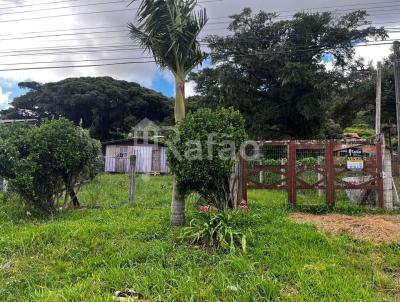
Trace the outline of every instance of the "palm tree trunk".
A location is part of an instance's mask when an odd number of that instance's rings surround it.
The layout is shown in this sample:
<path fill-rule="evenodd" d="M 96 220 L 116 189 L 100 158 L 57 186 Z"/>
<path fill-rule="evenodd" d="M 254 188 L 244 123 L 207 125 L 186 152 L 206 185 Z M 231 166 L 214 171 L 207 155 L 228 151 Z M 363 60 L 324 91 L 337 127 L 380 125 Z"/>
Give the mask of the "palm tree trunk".
<path fill-rule="evenodd" d="M 185 222 L 185 205 L 184 196 L 181 195 L 178 189 L 178 186 L 175 175 L 173 181 L 173 188 L 171 210 L 171 225 L 183 225 Z M 183 119 L 186 115 L 185 108 L 185 76 L 175 76 L 176 84 L 176 91 L 175 114 L 175 122 L 177 123 Z"/>
<path fill-rule="evenodd" d="M 178 185 L 175 177 L 174 175 L 173 182 L 172 202 L 171 207 L 171 224 L 174 225 L 184 225 L 185 221 L 185 207 L 184 196 L 181 195 L 178 189 Z"/>
<path fill-rule="evenodd" d="M 177 76 L 176 79 L 176 91 L 175 112 L 175 122 L 177 123 L 182 120 L 185 116 L 186 115 L 185 106 L 185 81 L 184 76 Z"/>

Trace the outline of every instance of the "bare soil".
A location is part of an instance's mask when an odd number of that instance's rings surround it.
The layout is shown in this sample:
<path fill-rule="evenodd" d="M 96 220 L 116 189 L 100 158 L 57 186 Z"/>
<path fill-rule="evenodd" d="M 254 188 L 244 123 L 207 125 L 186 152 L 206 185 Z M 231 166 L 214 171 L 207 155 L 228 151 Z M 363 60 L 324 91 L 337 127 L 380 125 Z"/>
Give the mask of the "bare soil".
<path fill-rule="evenodd" d="M 400 215 L 394 216 L 377 215 L 369 216 L 350 216 L 338 214 L 320 215 L 316 215 L 301 213 L 294 213 L 289 215 L 289 218 L 299 223 L 310 223 L 316 225 L 321 231 L 336 234 L 341 234 L 346 233 L 360 240 L 368 240 L 378 244 L 390 242 L 400 242 Z"/>

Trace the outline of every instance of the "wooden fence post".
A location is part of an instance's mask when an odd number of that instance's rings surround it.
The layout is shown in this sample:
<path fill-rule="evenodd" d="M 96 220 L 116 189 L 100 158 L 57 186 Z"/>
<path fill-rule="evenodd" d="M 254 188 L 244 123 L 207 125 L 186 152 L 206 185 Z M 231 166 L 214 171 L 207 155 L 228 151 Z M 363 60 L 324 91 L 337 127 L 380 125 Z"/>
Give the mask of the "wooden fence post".
<path fill-rule="evenodd" d="M 131 157 L 130 155 L 129 177 L 129 182 L 128 199 L 129 203 L 135 203 L 135 199 L 136 179 L 136 155 L 132 155 Z"/>
<path fill-rule="evenodd" d="M 325 148 L 326 171 L 326 199 L 329 206 L 332 207 L 335 205 L 335 177 L 334 156 L 334 146 L 333 141 L 329 141 Z"/>
<path fill-rule="evenodd" d="M 232 171 L 229 184 L 230 190 L 230 192 L 231 206 L 236 209 L 238 207 L 242 200 L 242 164 L 242 160 L 240 155 L 239 154 L 236 158 L 236 159 L 232 168 Z"/>
<path fill-rule="evenodd" d="M 296 147 L 295 145 L 291 140 L 288 145 L 288 151 L 287 149 L 288 155 L 287 179 L 288 189 L 288 200 L 290 204 L 295 205 L 297 204 L 297 199 L 296 180 L 297 176 L 296 165 Z"/>
<path fill-rule="evenodd" d="M 239 203 L 243 200 L 245 200 L 247 203 L 248 201 L 248 196 L 247 192 L 248 182 L 248 172 L 247 161 L 241 156 L 240 155 L 241 174 L 242 175 L 241 180 L 242 198 L 243 199 L 239 201 Z"/>
<path fill-rule="evenodd" d="M 378 199 L 378 203 L 380 208 L 384 208 L 384 192 L 383 171 L 383 164 L 382 147 L 382 143 L 381 136 L 379 136 L 376 145 L 376 155 L 377 153 L 376 162 L 376 169 L 378 182 L 377 180 L 378 189 L 377 191 Z"/>

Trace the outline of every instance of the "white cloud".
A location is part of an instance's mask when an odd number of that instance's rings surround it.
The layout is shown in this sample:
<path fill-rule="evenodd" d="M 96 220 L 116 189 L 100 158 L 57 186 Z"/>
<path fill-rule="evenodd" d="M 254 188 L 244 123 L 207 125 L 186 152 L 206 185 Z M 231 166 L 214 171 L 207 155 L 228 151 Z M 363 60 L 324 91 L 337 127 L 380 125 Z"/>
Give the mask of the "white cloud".
<path fill-rule="evenodd" d="M 10 101 L 10 97 L 12 93 L 10 92 L 3 92 L 3 90 L 1 86 L 0 89 L 0 109 L 2 109 L 7 108 Z"/>
<path fill-rule="evenodd" d="M 193 81 L 189 81 L 191 82 L 186 83 L 185 90 L 185 96 L 186 98 L 192 96 L 196 95 L 197 94 L 195 90 L 196 86 L 195 82 Z"/>
<path fill-rule="evenodd" d="M 137 3 L 126 9 L 126 4 L 130 2 L 120 3 L 112 3 L 104 5 L 77 7 L 75 5 L 85 5 L 98 2 L 97 0 L 76 1 L 57 3 L 42 5 L 30 6 L 4 10 L 0 11 L 0 70 L 15 67 L 36 67 L 70 65 L 97 64 L 115 62 L 110 60 L 116 58 L 132 58 L 148 56 L 139 50 L 100 52 L 93 51 L 85 53 L 55 54 L 54 48 L 60 52 L 67 47 L 100 46 L 108 45 L 113 46 L 122 44 L 133 45 L 123 27 L 134 19 L 134 11 L 129 9 L 137 7 Z M 159 70 L 154 63 L 97 67 L 10 71 L 2 71 L 1 76 L 15 81 L 34 80 L 40 82 L 58 81 L 67 77 L 90 76 L 111 76 L 115 78 L 138 82 L 143 85 L 150 87 L 154 76 Z M 266 1 L 262 0 L 227 0 L 211 2 L 200 0 L 201 6 L 207 8 L 211 23 L 225 21 L 230 19 L 212 19 L 228 16 L 239 12 L 245 7 L 251 7 L 255 12 L 259 10 L 274 11 L 293 11 L 291 12 L 282 12 L 281 15 L 288 15 L 294 11 L 320 7 L 339 7 L 344 4 L 346 10 L 357 8 L 364 8 L 368 5 L 360 5 L 360 0 L 297 0 Z M 46 36 L 48 31 L 84 28 L 103 27 L 103 32 L 110 26 L 123 26 L 115 29 L 123 32 L 90 34 L 91 30 L 79 32 L 88 32 L 88 34 L 75 36 Z M 383 49 L 372 47 L 359 47 L 356 54 L 370 60 L 379 60 L 389 53 L 391 46 L 381 46 Z M 34 32 L 43 37 L 31 39 L 5 40 L 1 36 L 26 32 Z M 218 34 L 225 34 L 227 24 L 208 24 L 202 36 L 213 33 Z M 375 14 L 371 13 L 370 19 L 376 23 L 389 22 L 389 26 L 395 26 L 392 15 Z M 77 15 L 52 18 L 48 16 L 73 14 L 85 12 L 105 11 L 106 10 L 124 10 L 120 12 Z M 21 0 L 0 4 L 0 8 L 12 5 L 34 4 L 34 1 L 25 1 Z M 51 63 L 22 65 L 19 63 L 31 63 L 33 62 L 53 62 Z M 16 19 L 28 19 L 16 22 L 3 22 Z M 22 11 L 31 11 L 26 13 L 4 15 Z M 38 50 L 52 47 L 54 49 L 40 52 Z M 44 10 L 58 7 L 67 7 L 62 9 L 52 10 Z M 188 85 L 188 94 L 192 93 L 192 87 Z M 59 34 L 71 34 L 75 31 L 63 32 Z M 68 63 L 64 61 L 78 61 L 78 63 Z M 17 51 L 32 49 L 23 53 Z M 4 51 L 13 51 L 5 55 Z M 101 61 L 83 61 L 92 59 Z M 131 59 L 123 61 L 139 61 Z M 31 12 L 40 9 L 44 11 Z"/>

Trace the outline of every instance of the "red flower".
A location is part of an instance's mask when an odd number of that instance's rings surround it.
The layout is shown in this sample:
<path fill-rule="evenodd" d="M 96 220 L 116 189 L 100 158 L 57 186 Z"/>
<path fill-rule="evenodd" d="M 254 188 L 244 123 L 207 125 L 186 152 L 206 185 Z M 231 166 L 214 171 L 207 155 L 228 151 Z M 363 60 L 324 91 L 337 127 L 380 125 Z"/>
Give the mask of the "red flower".
<path fill-rule="evenodd" d="M 201 206 L 199 207 L 199 211 L 202 213 L 208 213 L 206 212 L 212 211 L 216 213 L 219 211 L 218 208 L 214 207 L 211 207 L 207 205 L 203 206 Z"/>
<path fill-rule="evenodd" d="M 201 211 L 199 212 L 205 213 L 209 211 L 209 206 L 200 206 L 199 210 Z"/>
<path fill-rule="evenodd" d="M 243 198 L 242 202 L 241 202 L 239 207 L 244 210 L 247 211 L 251 210 L 250 209 L 248 205 L 248 204 L 247 200 L 244 200 Z"/>
<path fill-rule="evenodd" d="M 246 205 L 240 205 L 240 208 L 243 210 L 248 211 L 251 209 Z"/>

